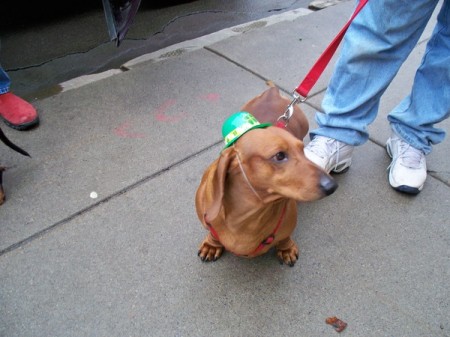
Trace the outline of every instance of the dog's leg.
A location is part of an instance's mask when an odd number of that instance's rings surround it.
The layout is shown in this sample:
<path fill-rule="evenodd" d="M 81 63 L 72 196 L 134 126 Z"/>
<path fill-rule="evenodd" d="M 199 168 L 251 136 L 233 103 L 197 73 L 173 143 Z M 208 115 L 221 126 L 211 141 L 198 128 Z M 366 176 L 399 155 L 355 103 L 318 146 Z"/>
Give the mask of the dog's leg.
<path fill-rule="evenodd" d="M 211 233 L 208 233 L 208 234 L 201 244 L 198 251 L 198 255 L 202 261 L 208 262 L 211 261 L 216 261 L 222 255 L 224 248 L 222 244 L 217 240 L 213 237 Z"/>
<path fill-rule="evenodd" d="M 277 252 L 277 256 L 280 262 L 280 263 L 290 265 L 288 266 L 293 267 L 296 262 L 297 262 L 299 254 L 299 250 L 297 244 L 289 237 L 277 243 L 276 248 Z"/>
<path fill-rule="evenodd" d="M 0 166 L 0 205 L 2 205 L 3 204 L 5 200 L 5 196 L 2 184 L 2 176 L 5 169 L 4 167 Z"/>

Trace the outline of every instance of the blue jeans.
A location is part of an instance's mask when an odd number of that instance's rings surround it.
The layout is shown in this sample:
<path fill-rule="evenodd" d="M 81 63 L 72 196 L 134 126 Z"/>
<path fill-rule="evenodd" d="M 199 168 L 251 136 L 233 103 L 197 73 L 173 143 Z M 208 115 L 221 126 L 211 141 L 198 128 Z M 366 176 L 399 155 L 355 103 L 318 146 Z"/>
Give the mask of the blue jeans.
<path fill-rule="evenodd" d="M 10 79 L 6 72 L 5 72 L 1 66 L 0 67 L 0 94 L 3 94 L 8 92 L 10 87 Z"/>
<path fill-rule="evenodd" d="M 367 126 L 374 121 L 378 112 L 380 98 L 416 44 L 438 3 L 438 0 L 370 0 L 351 24 L 344 38 L 341 52 L 322 103 L 324 113 L 316 112 L 317 129 L 311 131 L 311 139 L 316 135 L 327 136 L 351 145 L 361 145 L 368 140 Z M 442 142 L 446 131 L 433 127 L 450 115 L 450 0 L 444 0 L 433 34 L 428 42 L 422 62 L 416 73 L 411 92 L 402 102 L 389 113 L 388 117 L 392 130 L 401 138 L 411 145 L 427 154 L 431 152 L 431 145 Z"/>

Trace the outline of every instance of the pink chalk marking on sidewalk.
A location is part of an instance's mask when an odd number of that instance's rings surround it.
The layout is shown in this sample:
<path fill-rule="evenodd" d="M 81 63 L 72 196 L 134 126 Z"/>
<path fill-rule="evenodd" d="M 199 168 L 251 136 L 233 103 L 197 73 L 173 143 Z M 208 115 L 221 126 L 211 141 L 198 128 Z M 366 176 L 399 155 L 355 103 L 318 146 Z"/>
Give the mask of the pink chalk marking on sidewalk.
<path fill-rule="evenodd" d="M 146 136 L 145 134 L 141 133 L 133 133 L 128 131 L 131 129 L 131 123 L 128 121 L 126 121 L 114 129 L 114 133 L 118 136 L 124 138 L 134 138 L 132 139 L 139 138 L 145 138 Z"/>
<path fill-rule="evenodd" d="M 172 116 L 167 115 L 166 112 L 171 108 L 176 105 L 177 101 L 174 99 L 168 99 L 154 111 L 156 120 L 160 122 L 173 123 L 179 122 L 180 121 L 185 118 L 188 114 L 186 112 L 182 112 L 176 115 Z"/>
<path fill-rule="evenodd" d="M 216 93 L 209 93 L 200 97 L 201 99 L 212 102 L 218 102 L 220 99 L 220 94 Z"/>
<path fill-rule="evenodd" d="M 173 99 L 168 99 L 158 107 L 154 112 L 155 117 L 157 121 L 161 122 L 170 123 L 175 123 L 179 122 L 187 117 L 188 113 L 184 111 L 175 115 L 167 115 L 168 110 L 172 108 L 177 104 L 177 100 Z M 209 94 L 199 96 L 199 98 L 206 101 L 214 103 L 220 101 L 220 94 L 216 93 L 207 93 Z"/>
<path fill-rule="evenodd" d="M 177 100 L 173 99 L 167 99 L 151 113 L 158 122 L 169 123 L 177 123 L 188 117 L 188 113 L 184 111 L 174 115 L 169 115 L 168 112 L 171 109 L 177 104 Z M 119 137 L 124 138 L 136 139 L 141 138 L 145 138 L 147 134 L 132 132 L 133 127 L 131 121 L 125 121 L 114 129 L 114 134 Z M 213 103 L 219 102 L 220 98 L 220 94 L 216 93 L 208 93 L 208 94 L 197 96 L 202 100 Z"/>

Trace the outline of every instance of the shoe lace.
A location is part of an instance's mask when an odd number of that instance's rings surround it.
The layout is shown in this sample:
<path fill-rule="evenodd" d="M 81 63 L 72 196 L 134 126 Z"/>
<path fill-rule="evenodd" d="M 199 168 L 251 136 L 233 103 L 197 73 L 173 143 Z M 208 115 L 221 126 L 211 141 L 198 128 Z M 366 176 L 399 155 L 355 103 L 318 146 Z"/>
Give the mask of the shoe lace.
<path fill-rule="evenodd" d="M 402 165 L 403 165 L 409 168 L 416 169 L 420 168 L 424 154 L 421 150 L 416 149 L 406 142 L 402 140 L 400 140 L 399 145 L 399 152 L 397 158 L 401 160 Z"/>
<path fill-rule="evenodd" d="M 334 170 L 338 170 L 340 165 L 341 165 L 340 161 L 340 157 L 341 143 L 335 139 L 321 136 L 316 136 L 310 143 L 309 147 L 310 151 L 314 153 L 323 159 L 327 159 L 331 165 L 330 167 L 326 167 L 327 171 Z M 331 156 L 336 152 L 336 156 L 331 162 L 330 160 Z"/>
<path fill-rule="evenodd" d="M 336 150 L 338 151 L 339 147 L 335 145 L 333 148 L 333 144 L 334 142 L 335 144 L 336 140 L 330 138 L 319 136 L 315 136 L 309 144 L 308 146 L 311 152 L 315 153 L 318 156 L 322 158 L 326 158 L 331 153 Z"/>

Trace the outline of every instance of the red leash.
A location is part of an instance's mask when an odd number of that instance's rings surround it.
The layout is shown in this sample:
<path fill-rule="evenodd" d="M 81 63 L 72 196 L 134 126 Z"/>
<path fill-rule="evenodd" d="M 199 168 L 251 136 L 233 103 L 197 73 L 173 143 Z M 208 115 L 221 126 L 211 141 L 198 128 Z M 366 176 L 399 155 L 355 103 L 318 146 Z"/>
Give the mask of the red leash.
<path fill-rule="evenodd" d="M 331 59 L 337 49 L 345 34 L 352 21 L 366 4 L 369 0 L 361 0 L 355 10 L 355 11 L 349 20 L 319 58 L 304 79 L 300 84 L 295 90 L 298 94 L 306 98 L 308 96 L 309 92 L 315 84 L 321 75 Z"/>
<path fill-rule="evenodd" d="M 285 205 L 282 210 L 280 217 L 272 233 L 262 241 L 250 255 L 254 255 L 255 254 L 261 250 L 266 246 L 272 243 L 284 219 L 287 207 L 287 205 Z M 219 236 L 217 232 L 212 226 L 206 219 L 206 213 L 204 217 L 204 218 L 207 225 L 211 233 L 214 238 L 215 239 L 220 242 Z M 239 255 L 232 252 L 234 254 L 238 256 L 240 256 Z M 225 249 L 227 249 L 226 246 Z M 246 256 L 248 255 L 243 255 Z"/>
<path fill-rule="evenodd" d="M 306 76 L 296 89 L 292 92 L 294 98 L 284 113 L 279 119 L 284 119 L 287 123 L 293 112 L 293 106 L 299 102 L 305 102 L 310 91 L 320 77 L 333 56 L 344 36 L 348 28 L 353 20 L 365 5 L 367 4 L 368 0 L 360 0 L 353 14 L 345 25 L 326 49 L 319 58 Z"/>

